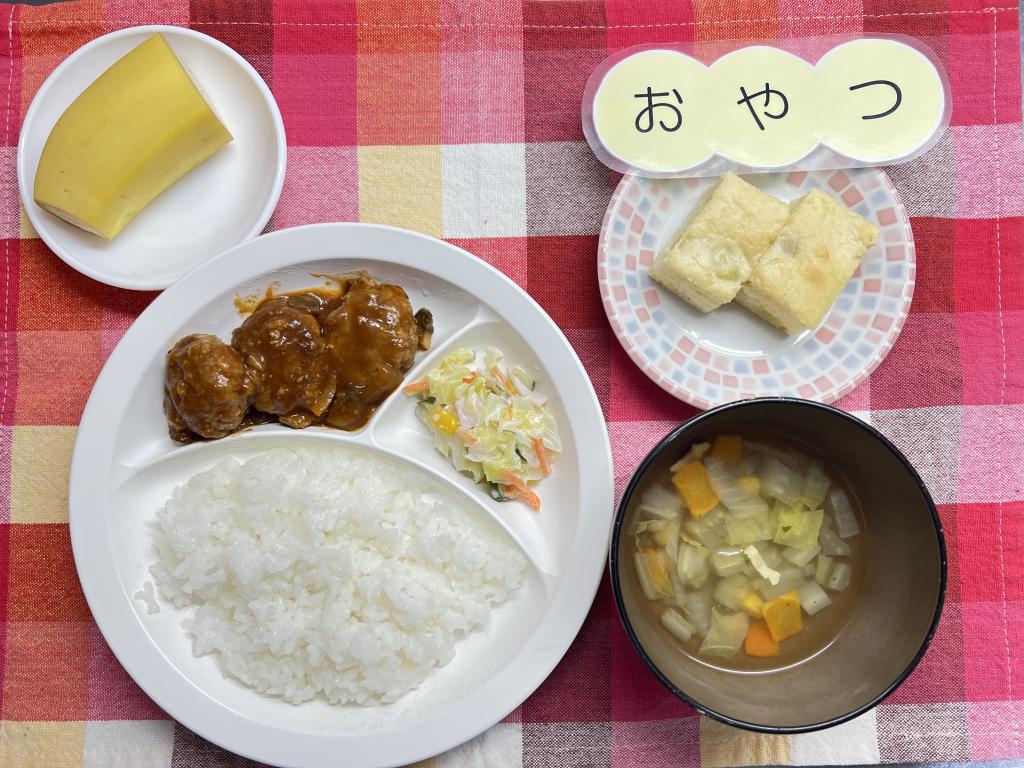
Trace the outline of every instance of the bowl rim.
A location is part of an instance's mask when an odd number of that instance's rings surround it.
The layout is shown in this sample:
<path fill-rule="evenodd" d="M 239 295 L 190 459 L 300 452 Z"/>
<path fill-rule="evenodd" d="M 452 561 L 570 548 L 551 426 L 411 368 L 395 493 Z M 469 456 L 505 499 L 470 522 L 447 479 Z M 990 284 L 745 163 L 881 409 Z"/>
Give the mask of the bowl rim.
<path fill-rule="evenodd" d="M 827 404 L 793 397 L 762 397 L 728 403 L 698 414 L 675 427 L 650 450 L 632 474 L 616 509 L 609 552 L 609 572 L 615 604 L 620 619 L 633 647 L 654 676 L 678 698 L 704 714 L 728 725 L 751 731 L 778 735 L 806 733 L 826 729 L 848 721 L 872 709 L 894 692 L 910 675 L 922 659 L 934 636 L 941 618 L 946 596 L 948 563 L 944 531 L 936 506 L 922 478 L 900 449 L 876 428 L 849 413 Z M 939 588 L 933 618 L 920 646 L 904 670 L 876 696 L 866 703 L 842 715 L 815 723 L 793 726 L 769 726 L 750 722 L 721 713 L 690 696 L 668 679 L 641 645 L 625 610 L 619 574 L 619 559 L 618 552 L 626 510 L 641 478 L 662 450 L 684 432 L 724 411 L 744 408 L 756 404 L 787 404 L 827 412 L 851 423 L 873 437 L 903 465 L 921 493 L 932 519 L 939 556 Z"/>

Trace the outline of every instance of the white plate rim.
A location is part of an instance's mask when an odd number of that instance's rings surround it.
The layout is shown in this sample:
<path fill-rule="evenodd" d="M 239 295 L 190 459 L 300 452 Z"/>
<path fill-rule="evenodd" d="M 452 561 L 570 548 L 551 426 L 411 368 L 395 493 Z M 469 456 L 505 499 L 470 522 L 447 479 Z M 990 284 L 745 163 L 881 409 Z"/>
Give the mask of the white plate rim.
<path fill-rule="evenodd" d="M 598 279 L 603 308 L 615 336 L 628 356 L 647 377 L 670 395 L 701 410 L 706 410 L 726 403 L 749 398 L 737 392 L 731 399 L 707 399 L 662 374 L 633 342 L 618 319 L 607 269 L 610 224 L 627 190 L 635 183 L 658 182 L 680 182 L 684 179 L 650 179 L 633 173 L 626 173 L 620 180 L 607 206 L 600 230 L 597 258 Z M 892 198 L 897 220 L 906 230 L 908 273 L 900 305 L 893 322 L 876 352 L 853 376 L 822 394 L 815 393 L 808 396 L 794 394 L 790 395 L 773 390 L 752 393 L 749 397 L 779 396 L 802 397 L 829 405 L 852 392 L 871 375 L 889 354 L 908 318 L 916 283 L 916 249 L 909 215 L 895 186 L 887 174 L 880 168 L 867 167 L 850 169 L 832 169 L 805 171 L 776 171 L 768 175 L 862 173 L 875 173 Z"/>
<path fill-rule="evenodd" d="M 131 279 L 111 274 L 80 259 L 60 242 L 51 236 L 49 223 L 43 216 L 49 216 L 35 205 L 32 196 L 33 185 L 28 178 L 25 144 L 42 103 L 67 71 L 75 66 L 79 59 L 95 49 L 120 38 L 140 34 L 167 33 L 191 38 L 220 52 L 237 65 L 240 70 L 256 87 L 266 104 L 274 129 L 277 158 L 271 190 L 254 224 L 244 236 L 242 243 L 260 234 L 266 226 L 276 207 L 283 189 L 287 162 L 287 143 L 284 125 L 280 110 L 267 84 L 254 68 L 235 50 L 213 37 L 189 28 L 175 25 L 139 25 L 125 28 L 97 37 L 75 50 L 54 69 L 35 94 L 22 122 L 17 149 L 17 176 L 21 205 L 35 232 L 58 257 L 75 270 L 95 280 L 111 286 L 135 290 L 163 290 L 175 280 L 148 280 L 144 278 Z"/>
<path fill-rule="evenodd" d="M 86 405 L 75 442 L 69 482 L 69 521 L 72 547 L 81 584 L 96 623 L 116 657 L 145 692 L 168 713 L 201 736 L 242 756 L 290 768 L 316 768 L 336 765 L 339 746 L 349 750 L 347 765 L 376 766 L 405 764 L 444 752 L 478 735 L 514 710 L 545 680 L 571 645 L 587 616 L 603 575 L 614 510 L 613 464 L 604 414 L 586 371 L 557 325 L 529 295 L 502 273 L 466 251 L 429 236 L 384 225 L 352 223 L 326 223 L 281 230 L 240 244 L 201 266 L 156 298 L 125 334 L 104 365 Z M 448 252 L 448 262 L 431 261 L 432 273 L 455 284 L 488 280 L 503 295 L 478 300 L 530 311 L 517 315 L 519 333 L 534 346 L 535 333 L 549 343 L 560 338 L 559 349 L 545 361 L 556 360 L 562 371 L 578 378 L 578 396 L 563 404 L 580 433 L 576 435 L 581 465 L 593 470 L 581 487 L 580 509 L 590 518 L 573 539 L 571 562 L 534 634 L 520 651 L 491 679 L 457 703 L 464 716 L 440 723 L 427 718 L 399 733 L 385 732 L 375 751 L 353 751 L 334 735 L 302 734 L 270 729 L 224 707 L 197 688 L 165 659 L 140 624 L 130 596 L 107 552 L 112 547 L 106 526 L 93 523 L 105 513 L 88 502 L 101 497 L 109 472 L 104 462 L 115 441 L 115 430 L 104 428 L 103 412 L 119 399 L 118 376 L 165 329 L 162 324 L 173 323 L 177 301 L 199 304 L 241 282 L 295 264 L 329 257 L 287 247 L 289 240 L 310 231 L 371 240 L 376 230 L 401 234 L 422 251 Z M 412 246 L 399 258 L 386 258 L 382 262 L 423 269 L 422 253 Z M 370 250 L 357 256 L 361 260 L 375 260 Z"/>

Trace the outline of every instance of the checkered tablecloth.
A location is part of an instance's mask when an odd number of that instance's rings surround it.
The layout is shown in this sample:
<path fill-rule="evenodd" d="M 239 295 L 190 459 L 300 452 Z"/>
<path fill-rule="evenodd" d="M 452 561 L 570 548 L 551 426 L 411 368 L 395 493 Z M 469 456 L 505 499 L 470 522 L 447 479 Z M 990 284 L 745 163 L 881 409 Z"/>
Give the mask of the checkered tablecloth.
<path fill-rule="evenodd" d="M 618 489 L 657 438 L 694 412 L 640 375 L 610 333 L 597 291 L 595 261 L 599 224 L 617 177 L 595 161 L 580 133 L 580 94 L 591 69 L 612 50 L 639 43 L 737 38 L 769 40 L 808 34 L 906 33 L 920 38 L 941 56 L 954 87 L 952 125 L 929 154 L 890 172 L 910 213 L 917 244 L 918 284 L 909 320 L 891 355 L 866 383 L 839 403 L 880 428 L 907 452 L 928 483 L 947 530 L 950 559 L 949 598 L 936 639 L 918 670 L 884 705 L 847 725 L 816 735 L 785 738 L 743 733 L 699 716 L 662 689 L 629 647 L 605 583 L 575 644 L 547 682 L 507 719 L 466 746 L 436 759 L 437 765 L 520 766 L 701 766 L 1024 758 L 1024 196 L 1017 8 L 1005 0 L 993 6 L 970 0 L 523 0 L 341 1 L 267 0 L 76 0 L 42 8 L 0 5 L 0 105 L 4 135 L 0 191 L 0 767 L 247 765 L 176 725 L 140 691 L 117 663 L 90 617 L 74 569 L 67 527 L 67 473 L 76 424 L 105 357 L 152 296 L 106 287 L 71 271 L 37 239 L 19 210 L 14 159 L 21 118 L 41 82 L 64 57 L 95 36 L 130 25 L 160 22 L 191 26 L 238 49 L 266 79 L 280 103 L 289 140 L 288 174 L 272 228 L 332 220 L 384 221 L 448 239 L 500 268 L 532 294 L 560 325 L 587 367 L 609 422 Z"/>

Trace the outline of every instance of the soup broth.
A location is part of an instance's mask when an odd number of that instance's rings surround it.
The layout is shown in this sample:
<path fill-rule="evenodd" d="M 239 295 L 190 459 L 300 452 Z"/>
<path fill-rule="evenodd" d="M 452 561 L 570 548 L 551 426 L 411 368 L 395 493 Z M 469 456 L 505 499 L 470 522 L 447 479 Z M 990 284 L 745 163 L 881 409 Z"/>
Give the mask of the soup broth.
<path fill-rule="evenodd" d="M 714 435 L 710 440 L 692 445 L 668 470 L 651 479 L 639 495 L 633 528 L 634 564 L 646 607 L 660 620 L 660 629 L 681 651 L 700 663 L 740 672 L 760 672 L 788 667 L 813 656 L 832 643 L 852 615 L 866 584 L 868 535 L 855 493 L 844 481 L 841 470 L 806 448 L 769 435 Z"/>

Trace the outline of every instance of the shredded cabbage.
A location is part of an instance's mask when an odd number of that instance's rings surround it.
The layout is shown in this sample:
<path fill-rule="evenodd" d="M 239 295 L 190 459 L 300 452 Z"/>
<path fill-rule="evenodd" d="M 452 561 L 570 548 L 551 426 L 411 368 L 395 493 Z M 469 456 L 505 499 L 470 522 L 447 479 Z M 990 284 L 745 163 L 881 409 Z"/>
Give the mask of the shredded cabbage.
<path fill-rule="evenodd" d="M 535 391 L 536 379 L 519 366 L 504 367 L 502 351 L 492 347 L 473 349 L 461 348 L 447 355 L 421 379 L 407 386 L 421 399 L 415 411 L 430 432 L 437 450 L 450 459 L 454 468 L 490 485 L 493 497 L 500 500 L 521 497 L 526 500 L 537 495 L 527 487 L 542 479 L 561 455 L 562 448 L 556 423 L 545 398 Z"/>
<path fill-rule="evenodd" d="M 768 457 L 761 466 L 761 486 L 764 493 L 771 497 L 779 500 L 790 507 L 798 503 L 804 484 L 803 476 L 792 470 L 782 462 L 773 457 Z"/>
<path fill-rule="evenodd" d="M 696 626 L 699 634 L 703 636 L 708 633 L 711 621 L 712 599 L 710 586 L 706 584 L 701 589 L 687 592 L 678 602 L 687 618 Z"/>
<path fill-rule="evenodd" d="M 759 542 L 770 540 L 773 536 L 775 530 L 772 525 L 767 510 L 752 517 L 742 519 L 731 516 L 727 517 L 726 522 L 727 540 L 730 545 L 742 547 Z"/>
<path fill-rule="evenodd" d="M 778 448 L 770 445 L 751 440 L 745 440 L 744 445 L 746 450 L 757 456 L 774 458 L 797 472 L 801 472 L 810 460 L 807 456 L 795 450 Z"/>
<path fill-rule="evenodd" d="M 696 547 L 683 543 L 678 547 L 677 574 L 683 584 L 697 588 L 701 587 L 709 575 L 710 569 L 708 559 L 710 553 L 704 546 Z"/>
<path fill-rule="evenodd" d="M 637 522 L 634 532 L 637 549 L 646 549 L 645 541 L 648 537 L 656 545 L 666 549 L 670 559 L 675 559 L 675 549 L 678 545 L 678 525 L 672 521 L 657 519 Z"/>
<path fill-rule="evenodd" d="M 683 501 L 679 494 L 659 485 L 654 485 L 645 492 L 640 500 L 639 511 L 653 517 L 658 517 L 666 519 L 677 519 L 683 510 Z"/>
<path fill-rule="evenodd" d="M 782 512 L 779 517 L 774 539 L 775 543 L 799 549 L 811 549 L 817 544 L 824 514 L 821 509 L 805 511 L 797 507 Z"/>
<path fill-rule="evenodd" d="M 713 590 L 713 597 L 723 606 L 734 611 L 742 610 L 743 601 L 750 591 L 749 584 L 746 578 L 741 575 L 720 580 Z"/>
<path fill-rule="evenodd" d="M 784 547 L 782 551 L 782 557 L 794 565 L 800 567 L 808 565 L 818 554 L 821 548 L 816 544 L 813 548 L 807 549 L 798 549 L 790 547 Z"/>
<path fill-rule="evenodd" d="M 711 444 L 707 442 L 702 443 L 697 443 L 693 444 L 687 453 L 680 459 L 670 466 L 670 471 L 673 475 L 681 468 L 688 464 L 701 459 L 711 448 Z"/>
<path fill-rule="evenodd" d="M 741 488 L 725 463 L 713 456 L 707 456 L 704 461 L 709 483 L 724 505 L 736 517 L 745 518 L 768 512 L 768 505 L 758 496 L 750 496 Z"/>
<path fill-rule="evenodd" d="M 712 608 L 710 627 L 704 640 L 698 652 L 708 655 L 728 658 L 736 654 L 743 643 L 749 624 L 749 618 L 743 613 L 737 613 L 727 614 Z"/>
<path fill-rule="evenodd" d="M 716 550 L 710 557 L 710 564 L 714 569 L 716 574 L 721 577 L 728 577 L 742 572 L 744 561 L 743 553 L 741 549 L 733 547 L 727 547 Z"/>
<path fill-rule="evenodd" d="M 806 581 L 802 569 L 794 567 L 780 569 L 778 584 L 773 584 L 765 580 L 755 583 L 755 587 L 762 597 L 767 601 L 797 589 Z"/>
<path fill-rule="evenodd" d="M 769 541 L 770 542 L 762 542 L 756 545 L 757 550 L 761 555 L 767 565 L 773 569 L 778 568 L 783 559 L 782 556 L 781 548 Z"/>
<path fill-rule="evenodd" d="M 688 520 L 683 526 L 686 533 L 696 539 L 710 550 L 716 550 L 721 547 L 725 539 L 725 514 L 721 507 L 716 507 L 700 518 Z"/>
<path fill-rule="evenodd" d="M 635 553 L 635 565 L 638 578 L 643 592 L 648 600 L 653 600 L 664 597 L 672 597 L 674 593 L 669 576 L 671 564 L 663 550 L 650 550 Z"/>

